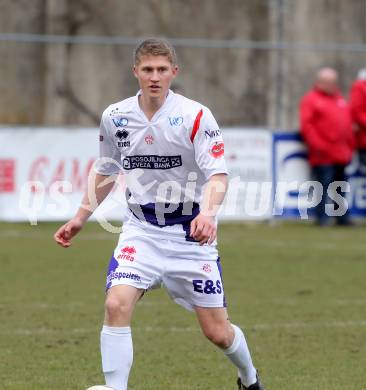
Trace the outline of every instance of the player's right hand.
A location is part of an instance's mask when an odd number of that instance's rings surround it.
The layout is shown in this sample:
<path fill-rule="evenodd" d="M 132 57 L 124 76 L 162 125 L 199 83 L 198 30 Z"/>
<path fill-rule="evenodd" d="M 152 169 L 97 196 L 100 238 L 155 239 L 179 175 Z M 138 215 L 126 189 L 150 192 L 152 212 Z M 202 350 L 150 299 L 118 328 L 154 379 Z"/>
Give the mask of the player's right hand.
<path fill-rule="evenodd" d="M 72 245 L 71 240 L 82 228 L 84 224 L 81 220 L 74 218 L 59 228 L 54 235 L 54 240 L 61 246 L 65 248 L 66 248 Z"/>

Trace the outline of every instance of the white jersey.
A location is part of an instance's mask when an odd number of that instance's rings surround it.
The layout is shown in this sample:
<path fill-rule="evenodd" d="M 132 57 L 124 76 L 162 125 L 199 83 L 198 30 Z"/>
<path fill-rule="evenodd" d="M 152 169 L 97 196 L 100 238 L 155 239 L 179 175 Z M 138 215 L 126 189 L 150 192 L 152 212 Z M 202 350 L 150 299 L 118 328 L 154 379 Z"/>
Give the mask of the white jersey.
<path fill-rule="evenodd" d="M 210 110 L 197 102 L 170 91 L 163 105 L 149 121 L 137 102 L 140 91 L 137 95 L 110 106 L 103 112 L 100 129 L 100 158 L 95 167 L 96 172 L 102 175 L 110 175 L 122 172 L 125 176 L 128 191 L 126 194 L 129 211 L 124 221 L 124 229 L 130 224 L 140 228 L 148 234 L 166 235 L 171 239 L 193 241 L 189 236 L 190 222 L 198 215 L 203 186 L 212 175 L 227 172 L 224 156 L 224 145 L 220 129 Z M 107 162 L 105 158 L 114 160 Z"/>

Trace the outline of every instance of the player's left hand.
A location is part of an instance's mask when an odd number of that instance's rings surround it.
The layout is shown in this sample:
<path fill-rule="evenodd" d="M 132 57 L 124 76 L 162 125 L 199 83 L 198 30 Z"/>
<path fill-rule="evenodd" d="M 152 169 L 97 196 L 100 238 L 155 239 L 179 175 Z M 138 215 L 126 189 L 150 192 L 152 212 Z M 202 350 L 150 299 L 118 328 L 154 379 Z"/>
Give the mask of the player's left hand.
<path fill-rule="evenodd" d="M 216 225 L 215 218 L 211 216 L 206 216 L 202 214 L 198 214 L 197 217 L 192 220 L 190 227 L 190 232 L 191 230 L 190 236 L 200 243 L 200 245 L 204 245 L 206 243 L 210 245 L 215 241 L 217 234 L 217 229 Z"/>

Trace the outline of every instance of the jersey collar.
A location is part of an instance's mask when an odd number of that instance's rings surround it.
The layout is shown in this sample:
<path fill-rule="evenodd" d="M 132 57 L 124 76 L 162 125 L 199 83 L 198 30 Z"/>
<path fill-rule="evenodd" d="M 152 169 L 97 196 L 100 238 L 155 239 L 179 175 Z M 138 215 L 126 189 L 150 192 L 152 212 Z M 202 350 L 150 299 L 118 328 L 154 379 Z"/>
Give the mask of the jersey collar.
<path fill-rule="evenodd" d="M 150 122 L 152 122 L 159 118 L 161 114 L 162 114 L 168 110 L 172 103 L 173 102 L 175 93 L 171 90 L 169 88 L 168 93 L 168 94 L 163 104 L 160 108 L 154 115 Z M 141 115 L 142 115 L 145 120 L 148 121 L 143 111 L 141 110 L 138 99 L 139 96 L 142 95 L 142 90 L 140 89 L 135 96 L 135 100 L 134 107 L 135 111 Z"/>

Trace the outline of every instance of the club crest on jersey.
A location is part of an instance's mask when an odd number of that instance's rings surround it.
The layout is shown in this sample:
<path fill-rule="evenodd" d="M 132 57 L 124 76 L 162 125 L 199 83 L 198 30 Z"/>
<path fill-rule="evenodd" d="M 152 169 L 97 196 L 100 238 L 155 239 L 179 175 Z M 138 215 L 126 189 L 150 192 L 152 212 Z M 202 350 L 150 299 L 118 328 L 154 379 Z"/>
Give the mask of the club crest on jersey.
<path fill-rule="evenodd" d="M 219 158 L 223 156 L 224 154 L 224 143 L 222 142 L 215 142 L 211 147 L 209 151 L 210 155 L 215 158 Z"/>
<path fill-rule="evenodd" d="M 179 116 L 180 117 L 169 117 L 169 122 L 171 126 L 179 126 L 183 124 L 183 117 Z"/>
<path fill-rule="evenodd" d="M 128 119 L 124 117 L 119 117 L 121 118 L 112 118 L 112 120 L 114 124 L 117 128 L 122 127 L 123 127 L 127 126 L 128 122 Z"/>
<path fill-rule="evenodd" d="M 144 139 L 146 143 L 146 144 L 151 145 L 154 143 L 154 137 L 151 135 L 147 135 Z"/>
<path fill-rule="evenodd" d="M 130 141 L 125 139 L 129 137 L 129 132 L 125 129 L 121 130 L 117 130 L 116 134 L 115 132 L 115 137 L 117 137 L 119 141 L 117 142 L 117 146 L 120 147 L 130 147 Z"/>
<path fill-rule="evenodd" d="M 207 263 L 202 266 L 202 270 L 207 273 L 210 273 L 212 270 L 211 265 Z"/>

